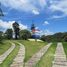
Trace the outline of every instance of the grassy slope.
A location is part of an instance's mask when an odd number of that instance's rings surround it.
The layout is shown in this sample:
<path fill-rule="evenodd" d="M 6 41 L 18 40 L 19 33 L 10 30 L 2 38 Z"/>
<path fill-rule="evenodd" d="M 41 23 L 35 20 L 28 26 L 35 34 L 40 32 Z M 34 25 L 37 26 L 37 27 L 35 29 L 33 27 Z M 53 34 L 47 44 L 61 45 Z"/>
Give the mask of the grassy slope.
<path fill-rule="evenodd" d="M 36 65 L 35 67 L 52 67 L 52 62 L 54 58 L 55 51 L 56 47 L 56 42 L 54 45 L 53 43 L 46 53 L 42 58 Z"/>
<path fill-rule="evenodd" d="M 45 46 L 47 43 L 44 43 L 44 42 L 30 42 L 30 41 L 23 41 L 23 40 L 19 40 L 17 42 L 23 43 L 22 44 L 24 44 L 25 47 L 26 49 L 25 63 L 27 60 L 30 59 L 30 57 L 32 57 L 33 54 L 35 54 L 37 51 L 40 50 L 43 46 Z M 16 56 L 19 49 L 19 45 L 16 46 L 16 48 L 11 52 L 11 54 L 5 59 L 4 62 L 0 65 L 0 67 L 9 67 L 15 57 Z M 6 47 L 7 48 L 10 44 L 7 44 L 7 42 L 4 44 L 5 46 L 2 46 L 4 50 L 5 49 L 4 47 Z M 14 41 L 12 40 L 14 42 L 16 43 L 16 40 Z M 8 43 L 10 42 L 8 41 Z M 6 49 L 7 50 L 7 49 Z M 3 50 L 2 51 L 3 51 Z"/>
<path fill-rule="evenodd" d="M 67 42 L 63 42 L 63 45 L 66 56 L 67 58 Z"/>
<path fill-rule="evenodd" d="M 19 49 L 19 44 L 18 46 L 17 43 L 15 48 L 10 54 L 4 61 L 1 65 L 0 63 L 0 67 L 9 67 L 13 60 L 17 54 Z"/>
<path fill-rule="evenodd" d="M 30 41 L 24 41 L 20 40 L 19 42 L 20 42 L 24 45 L 26 49 L 25 62 L 30 59 L 33 55 L 34 54 L 44 46 L 48 43 L 42 42 L 38 42 L 32 41 L 34 42 Z"/>
<path fill-rule="evenodd" d="M 4 41 L 3 43 L 0 43 L 0 55 L 4 53 L 7 49 L 9 49 L 11 45 L 8 41 Z"/>

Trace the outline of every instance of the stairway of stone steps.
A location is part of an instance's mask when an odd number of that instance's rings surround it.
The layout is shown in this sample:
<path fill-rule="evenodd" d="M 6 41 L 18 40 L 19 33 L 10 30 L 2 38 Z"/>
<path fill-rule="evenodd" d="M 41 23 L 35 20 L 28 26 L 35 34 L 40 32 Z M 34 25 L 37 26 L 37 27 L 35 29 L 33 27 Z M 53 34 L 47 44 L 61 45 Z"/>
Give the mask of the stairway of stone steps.
<path fill-rule="evenodd" d="M 12 65 L 11 63 L 10 67 L 23 67 L 24 63 L 25 53 L 25 49 L 24 45 L 23 45 L 20 43 L 19 42 L 20 48 L 18 52 L 18 53 L 14 59 Z"/>
<path fill-rule="evenodd" d="M 55 54 L 55 56 L 52 67 L 67 67 L 67 62 L 66 57 L 62 43 L 58 43 L 57 46 Z"/>
<path fill-rule="evenodd" d="M 35 67 L 36 64 L 47 51 L 49 47 L 50 47 L 52 43 L 49 43 L 49 44 L 45 46 L 38 52 L 31 57 L 29 61 L 26 62 L 24 67 Z"/>
<path fill-rule="evenodd" d="M 13 42 L 12 45 L 6 52 L 1 55 L 0 56 L 0 64 L 3 63 L 3 62 L 7 57 L 13 50 L 15 48 L 15 44 Z"/>

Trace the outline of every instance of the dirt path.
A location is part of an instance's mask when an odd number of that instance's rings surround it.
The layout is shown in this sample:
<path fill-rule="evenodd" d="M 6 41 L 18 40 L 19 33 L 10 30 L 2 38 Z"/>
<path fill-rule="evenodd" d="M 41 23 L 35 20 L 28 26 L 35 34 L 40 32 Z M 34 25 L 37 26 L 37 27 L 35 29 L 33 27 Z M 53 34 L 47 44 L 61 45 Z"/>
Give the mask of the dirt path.
<path fill-rule="evenodd" d="M 58 43 L 57 46 L 55 54 L 55 57 L 53 62 L 53 66 L 51 67 L 67 67 L 67 62 L 65 53 L 63 48 L 62 43 Z"/>
<path fill-rule="evenodd" d="M 24 45 L 23 45 L 20 43 L 19 42 L 20 48 L 17 55 L 13 61 L 13 63 L 9 66 L 12 67 L 23 67 L 25 55 L 25 49 Z"/>
<path fill-rule="evenodd" d="M 3 63 L 3 62 L 7 57 L 13 50 L 15 48 L 15 44 L 13 42 L 12 45 L 4 54 L 0 55 L 0 64 Z M 5 48 L 5 47 L 4 46 L 4 48 Z"/>
<path fill-rule="evenodd" d="M 40 51 L 33 55 L 31 59 L 27 62 L 25 63 L 25 67 L 35 67 L 36 64 L 46 52 L 51 45 L 53 43 L 49 43 L 49 44 L 43 47 Z"/>

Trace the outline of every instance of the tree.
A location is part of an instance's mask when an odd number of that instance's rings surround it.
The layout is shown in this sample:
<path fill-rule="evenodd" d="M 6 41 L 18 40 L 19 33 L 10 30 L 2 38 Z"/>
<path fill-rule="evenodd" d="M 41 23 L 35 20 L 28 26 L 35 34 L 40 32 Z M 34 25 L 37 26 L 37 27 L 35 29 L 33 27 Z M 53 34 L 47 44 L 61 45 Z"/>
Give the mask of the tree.
<path fill-rule="evenodd" d="M 3 38 L 3 33 L 4 32 L 0 31 L 0 44 L 2 42 Z"/>
<path fill-rule="evenodd" d="M 31 35 L 30 31 L 26 30 L 21 30 L 20 33 L 20 38 L 26 40 L 31 37 Z"/>
<path fill-rule="evenodd" d="M 55 39 L 55 41 L 60 41 L 58 42 L 62 41 L 63 33 L 60 32 L 53 35 L 53 36 Z"/>
<path fill-rule="evenodd" d="M 19 32 L 20 28 L 19 30 L 19 25 L 16 21 L 14 24 L 13 22 L 13 27 L 15 35 L 15 39 L 18 39 L 19 37 Z"/>
<path fill-rule="evenodd" d="M 45 35 L 42 35 L 40 39 L 44 41 L 47 41 L 45 39 Z"/>
<path fill-rule="evenodd" d="M 67 42 L 67 32 L 64 32 L 63 35 L 62 39 L 63 37 L 63 41 Z"/>
<path fill-rule="evenodd" d="M 58 33 L 56 33 L 52 35 L 48 35 L 46 36 L 44 35 L 40 38 L 44 41 L 51 42 L 59 42 L 63 41 L 67 42 L 67 32 L 62 33 L 60 32 Z"/>
<path fill-rule="evenodd" d="M 48 42 L 54 41 L 53 40 L 53 36 L 51 35 L 46 35 L 48 36 L 42 35 L 41 38 L 41 40 Z"/>
<path fill-rule="evenodd" d="M 65 36 L 63 40 L 63 41 L 67 42 L 67 36 Z"/>
<path fill-rule="evenodd" d="M 7 38 L 8 39 L 12 39 L 13 33 L 12 29 L 7 29 L 5 33 L 5 34 Z"/>

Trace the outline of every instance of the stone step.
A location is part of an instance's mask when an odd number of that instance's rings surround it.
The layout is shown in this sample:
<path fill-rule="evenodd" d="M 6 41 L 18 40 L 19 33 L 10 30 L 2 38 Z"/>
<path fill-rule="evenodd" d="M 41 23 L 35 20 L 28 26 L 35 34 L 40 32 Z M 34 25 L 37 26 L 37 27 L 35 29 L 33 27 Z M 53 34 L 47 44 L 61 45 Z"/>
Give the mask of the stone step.
<path fill-rule="evenodd" d="M 36 64 L 46 52 L 51 45 L 53 43 L 49 43 L 49 44 L 45 46 L 38 52 L 32 56 L 29 60 L 29 62 L 28 60 L 25 64 L 25 67 L 34 67 Z"/>
<path fill-rule="evenodd" d="M 20 43 L 19 42 L 20 48 L 17 55 L 14 59 L 12 65 L 11 63 L 10 67 L 23 67 L 25 55 L 25 49 L 24 45 L 23 45 Z"/>
<path fill-rule="evenodd" d="M 58 43 L 57 46 L 56 51 L 54 57 L 55 57 L 53 62 L 52 65 L 53 63 L 52 67 L 67 67 L 67 62 L 66 57 L 63 46 L 62 47 L 62 43 Z"/>

